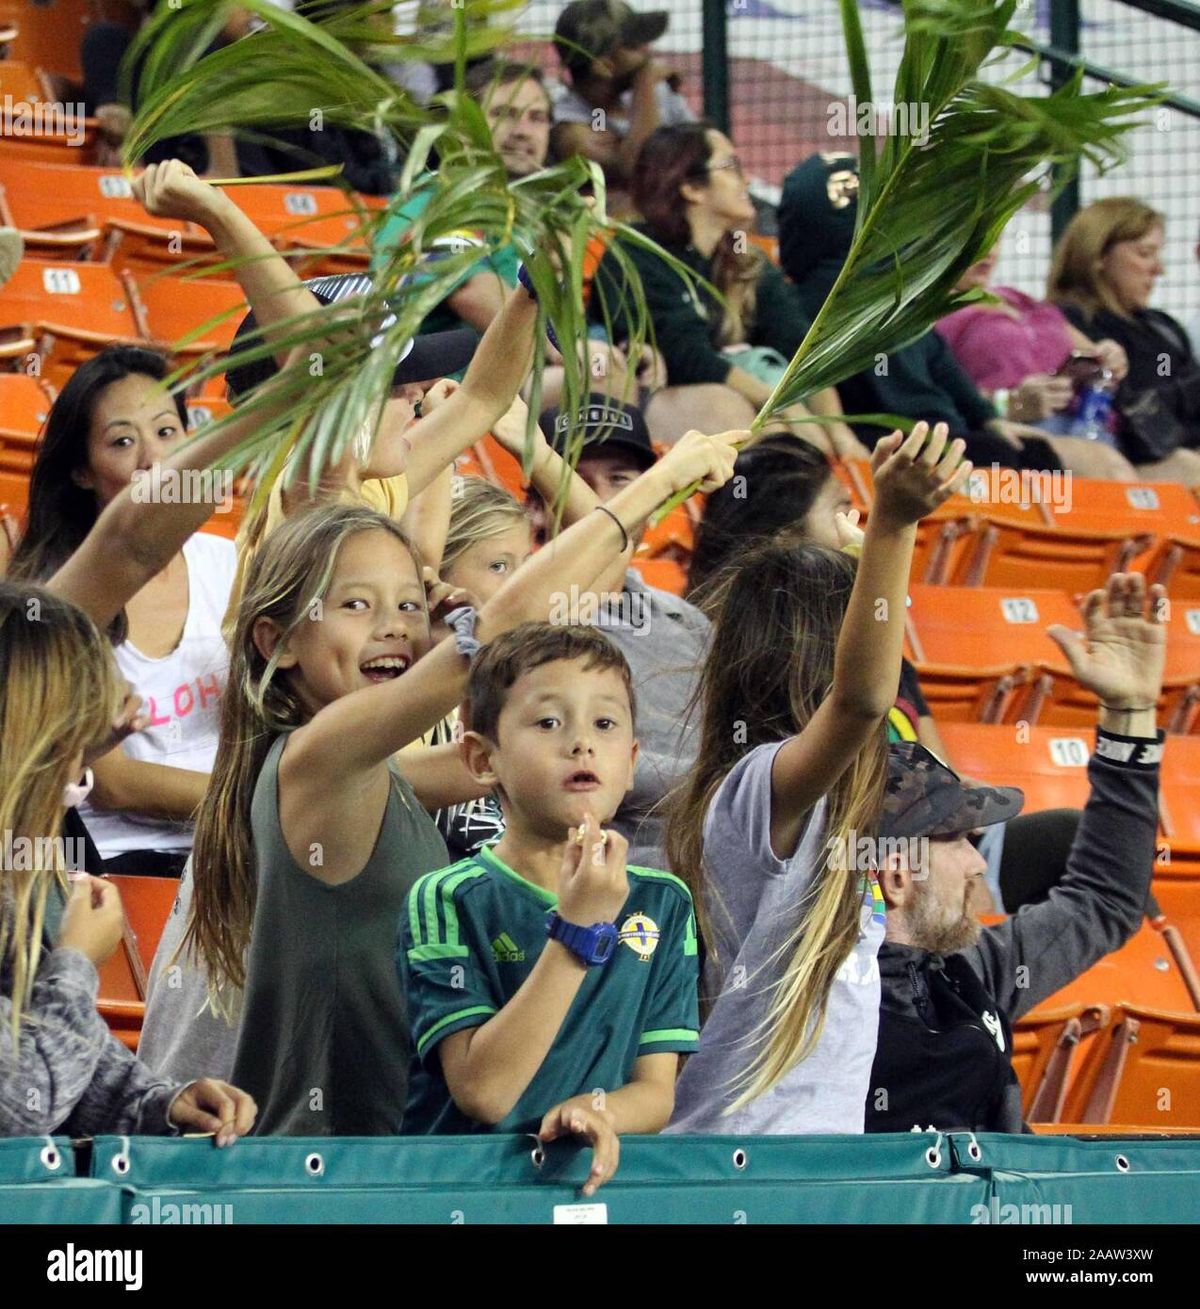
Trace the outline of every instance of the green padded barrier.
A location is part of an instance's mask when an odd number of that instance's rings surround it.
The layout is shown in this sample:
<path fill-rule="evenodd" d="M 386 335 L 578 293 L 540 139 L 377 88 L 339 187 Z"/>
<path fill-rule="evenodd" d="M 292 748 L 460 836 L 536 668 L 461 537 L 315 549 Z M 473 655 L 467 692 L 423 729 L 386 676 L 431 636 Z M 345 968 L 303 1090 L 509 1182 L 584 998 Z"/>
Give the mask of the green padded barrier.
<path fill-rule="evenodd" d="M 36 1138 L 0 1139 L 0 1225 L 39 1223 L 117 1223 L 121 1221 L 121 1196 L 117 1189 L 103 1182 L 74 1179 L 75 1163 L 70 1139 Z"/>
<path fill-rule="evenodd" d="M 101 1138 L 95 1142 L 91 1176 L 121 1186 L 123 1221 L 159 1223 L 551 1223 L 557 1206 L 577 1206 L 591 1152 L 556 1143 L 535 1164 L 530 1137 L 500 1136 L 460 1138 L 333 1139 L 251 1138 L 219 1152 L 209 1142 L 150 1138 Z M 963 1222 L 990 1194 L 986 1178 L 951 1172 L 950 1150 L 944 1146 L 933 1163 L 926 1156 L 936 1137 L 906 1134 L 892 1137 L 730 1138 L 625 1137 L 618 1174 L 594 1199 L 610 1223 Z"/>
<path fill-rule="evenodd" d="M 986 1219 L 981 1215 L 976 1220 L 1005 1224 L 1088 1224 L 1195 1223 L 1200 1220 L 1200 1139 L 1136 1139 L 1108 1136 L 1093 1140 L 1064 1137 L 1011 1136 L 986 1134 L 976 1137 L 979 1159 L 970 1157 L 970 1136 L 958 1133 L 952 1138 L 956 1165 L 989 1178 L 992 1186 Z"/>

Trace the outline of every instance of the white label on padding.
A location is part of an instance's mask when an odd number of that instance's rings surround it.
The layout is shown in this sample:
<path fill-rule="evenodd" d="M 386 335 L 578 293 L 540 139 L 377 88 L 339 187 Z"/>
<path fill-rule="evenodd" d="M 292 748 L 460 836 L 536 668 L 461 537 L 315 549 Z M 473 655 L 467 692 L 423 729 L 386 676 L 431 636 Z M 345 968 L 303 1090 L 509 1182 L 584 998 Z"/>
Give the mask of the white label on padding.
<path fill-rule="evenodd" d="M 43 269 L 43 281 L 45 290 L 52 294 L 78 295 L 82 289 L 80 279 L 76 271 L 66 266 Z"/>
<path fill-rule="evenodd" d="M 606 1203 L 582 1203 L 576 1204 L 555 1205 L 553 1212 L 553 1225 L 607 1225 L 608 1220 Z"/>
<path fill-rule="evenodd" d="M 1050 755 L 1053 763 L 1060 767 L 1080 767 L 1088 764 L 1089 750 L 1084 738 L 1051 738 L 1049 742 Z"/>
<path fill-rule="evenodd" d="M 1014 624 L 1030 624 L 1039 622 L 1039 617 L 1036 603 L 1028 598 L 1006 597 L 1000 601 L 1003 616 L 1007 622 Z"/>
<path fill-rule="evenodd" d="M 1126 489 L 1126 495 L 1128 502 L 1132 508 L 1143 510 L 1157 510 L 1160 506 L 1159 498 L 1154 488 L 1147 486 L 1131 486 Z"/>

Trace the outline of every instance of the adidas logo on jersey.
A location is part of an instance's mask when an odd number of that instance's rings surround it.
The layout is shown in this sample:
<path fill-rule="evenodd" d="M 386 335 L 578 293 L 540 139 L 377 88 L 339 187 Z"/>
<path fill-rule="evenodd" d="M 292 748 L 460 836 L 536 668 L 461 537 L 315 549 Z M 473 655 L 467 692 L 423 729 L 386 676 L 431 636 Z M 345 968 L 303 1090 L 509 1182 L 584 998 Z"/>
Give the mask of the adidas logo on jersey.
<path fill-rule="evenodd" d="M 502 933 L 491 943 L 496 962 L 507 963 L 523 962 L 525 958 L 525 951 L 516 944 L 507 933 Z"/>

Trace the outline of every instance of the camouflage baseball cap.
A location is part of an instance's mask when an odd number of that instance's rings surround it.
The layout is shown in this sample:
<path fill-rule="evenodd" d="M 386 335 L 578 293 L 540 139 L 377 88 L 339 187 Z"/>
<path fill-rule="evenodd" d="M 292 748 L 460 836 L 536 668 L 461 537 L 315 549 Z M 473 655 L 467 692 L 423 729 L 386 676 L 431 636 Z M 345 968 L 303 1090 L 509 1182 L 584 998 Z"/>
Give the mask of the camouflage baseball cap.
<path fill-rule="evenodd" d="M 1019 788 L 968 786 L 927 748 L 916 742 L 903 742 L 889 746 L 888 777 L 880 828 L 880 837 L 927 837 L 962 834 L 1014 818 L 1024 805 L 1024 794 Z"/>

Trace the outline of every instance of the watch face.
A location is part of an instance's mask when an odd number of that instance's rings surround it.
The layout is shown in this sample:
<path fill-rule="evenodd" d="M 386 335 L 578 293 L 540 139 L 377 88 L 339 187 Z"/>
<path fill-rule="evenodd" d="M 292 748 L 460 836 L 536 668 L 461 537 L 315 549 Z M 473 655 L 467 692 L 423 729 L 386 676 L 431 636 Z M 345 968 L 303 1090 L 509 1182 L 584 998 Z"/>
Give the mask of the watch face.
<path fill-rule="evenodd" d="M 615 949 L 618 937 L 617 930 L 613 924 L 602 924 L 596 930 L 596 939 L 592 957 L 595 963 L 603 963 L 608 961 Z"/>

